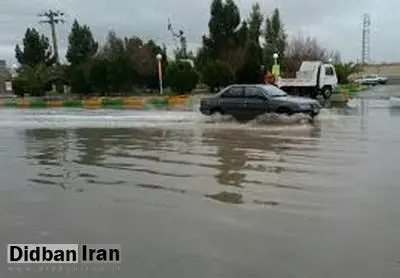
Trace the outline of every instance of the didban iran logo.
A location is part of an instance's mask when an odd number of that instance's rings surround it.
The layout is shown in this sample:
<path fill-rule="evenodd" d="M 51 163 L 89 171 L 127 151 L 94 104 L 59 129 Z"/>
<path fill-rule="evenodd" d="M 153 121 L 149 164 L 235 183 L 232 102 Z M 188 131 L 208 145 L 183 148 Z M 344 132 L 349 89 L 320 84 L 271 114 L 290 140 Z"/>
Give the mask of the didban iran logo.
<path fill-rule="evenodd" d="M 99 263 L 121 263 L 121 246 L 118 244 L 7 244 L 7 260 L 8 264 L 58 264 Z"/>

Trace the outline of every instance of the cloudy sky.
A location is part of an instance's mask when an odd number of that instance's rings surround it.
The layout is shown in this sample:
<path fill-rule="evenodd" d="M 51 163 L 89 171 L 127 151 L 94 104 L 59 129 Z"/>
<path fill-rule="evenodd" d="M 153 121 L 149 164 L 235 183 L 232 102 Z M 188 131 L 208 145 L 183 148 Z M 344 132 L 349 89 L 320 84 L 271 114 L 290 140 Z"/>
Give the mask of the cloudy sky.
<path fill-rule="evenodd" d="M 186 33 L 190 48 L 198 48 L 201 39 L 201 35 L 207 32 L 207 25 L 209 17 L 209 7 L 211 0 L 64 0 L 1 0 L 0 21 L 0 59 L 5 58 L 9 64 L 14 62 L 14 45 L 20 42 L 27 26 L 34 27 L 50 37 L 50 29 L 48 25 L 39 24 L 37 14 L 49 9 L 59 9 L 65 13 L 66 23 L 58 26 L 58 37 L 62 54 L 65 53 L 67 38 L 71 23 L 76 18 L 82 23 L 90 25 L 95 36 L 99 41 L 103 41 L 110 29 L 114 30 L 117 34 L 122 36 L 136 35 L 148 39 L 152 38 L 158 43 L 164 43 L 170 48 L 174 48 L 174 41 L 166 29 L 169 16 L 175 29 L 183 28 Z M 361 44 L 362 14 L 369 13 L 372 19 L 371 36 L 371 60 L 377 62 L 384 62 L 400 61 L 400 52 L 398 48 L 400 37 L 394 30 L 399 20 L 396 15 L 400 7 L 400 1 L 392 0 L 338 0 L 334 1 L 320 0 L 259 0 L 263 12 L 268 15 L 276 7 L 280 9 L 283 20 L 289 34 L 295 35 L 300 32 L 305 35 L 315 36 L 324 47 L 339 50 L 345 60 L 360 60 Z M 245 0 L 235 0 L 241 11 L 242 17 L 248 15 L 253 1 Z"/>

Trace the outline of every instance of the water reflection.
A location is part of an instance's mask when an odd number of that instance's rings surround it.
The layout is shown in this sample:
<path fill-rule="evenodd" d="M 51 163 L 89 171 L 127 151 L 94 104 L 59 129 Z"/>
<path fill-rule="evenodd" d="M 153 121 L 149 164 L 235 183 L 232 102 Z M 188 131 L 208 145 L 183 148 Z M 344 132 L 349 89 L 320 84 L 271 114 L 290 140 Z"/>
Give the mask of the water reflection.
<path fill-rule="evenodd" d="M 216 153 L 219 163 L 216 167 L 219 171 L 215 176 L 217 183 L 223 185 L 241 188 L 247 183 L 246 174 L 249 171 L 263 172 L 266 176 L 268 172 L 282 173 L 286 170 L 283 164 L 288 161 L 284 157 L 285 152 L 293 148 L 293 145 L 309 144 L 309 142 L 305 142 L 297 139 L 296 136 L 278 136 L 271 133 L 263 133 L 259 131 L 254 131 L 243 129 L 226 131 L 226 130 L 209 129 L 203 132 L 203 144 L 213 145 L 217 148 Z M 316 126 L 311 128 L 305 133 L 312 138 L 316 138 L 320 136 L 322 131 Z M 270 163 L 273 165 L 266 166 L 264 162 L 280 162 L 278 163 Z"/>
<path fill-rule="evenodd" d="M 50 129 L 33 129 L 29 130 L 24 130 L 26 141 L 26 152 L 27 158 L 31 158 L 36 160 L 38 164 L 45 165 L 61 165 L 65 157 L 65 149 L 66 145 L 64 141 L 67 137 L 68 131 L 65 129 L 56 130 Z"/>
<path fill-rule="evenodd" d="M 75 183 L 79 180 L 84 180 L 86 184 L 109 186 L 115 186 L 132 184 L 130 179 L 125 180 L 121 175 L 140 173 L 180 178 L 191 177 L 193 173 L 183 174 L 178 171 L 167 171 L 165 165 L 171 163 L 185 165 L 185 162 L 169 160 L 167 153 L 185 152 L 189 150 L 193 134 L 189 132 L 180 133 L 172 130 L 158 129 L 139 129 L 117 128 L 113 129 L 93 128 L 79 128 L 81 129 L 69 130 L 41 129 L 23 131 L 26 143 L 26 152 L 25 156 L 36 168 L 37 176 L 29 179 L 32 183 L 46 185 L 58 185 L 64 188 Z M 158 190 L 164 186 L 156 186 Z M 154 164 L 153 168 L 148 166 Z"/>
<path fill-rule="evenodd" d="M 202 144 L 216 146 L 216 154 L 219 164 L 216 166 L 217 172 L 214 176 L 217 184 L 230 187 L 233 192 L 228 192 L 226 189 L 216 194 L 206 194 L 205 196 L 221 202 L 239 204 L 244 202 L 243 197 L 240 193 L 243 187 L 254 186 L 272 186 L 277 188 L 296 189 L 302 189 L 293 185 L 288 185 L 281 181 L 279 177 L 286 171 L 301 173 L 306 170 L 294 169 L 289 156 L 285 154 L 294 149 L 301 152 L 303 144 L 306 152 L 310 151 L 317 148 L 314 140 L 300 140 L 301 136 L 312 138 L 317 138 L 321 136 L 321 129 L 317 126 L 310 126 L 309 129 L 299 134 L 291 134 L 291 132 L 284 132 L 280 131 L 276 132 L 263 132 L 244 129 L 226 130 L 210 129 L 203 131 L 203 137 Z M 278 205 L 278 202 L 274 201 L 253 200 L 255 204 L 274 206 Z M 286 167 L 292 167 L 290 170 Z"/>
<path fill-rule="evenodd" d="M 299 190 L 304 188 L 281 178 L 288 175 L 308 174 L 310 169 L 299 169 L 292 161 L 306 158 L 317 147 L 316 140 L 307 140 L 320 137 L 320 129 L 316 126 L 307 126 L 304 130 L 297 131 L 290 128 L 276 131 L 258 129 L 236 128 L 228 129 L 208 128 L 193 130 L 180 130 L 156 128 L 137 129 L 119 128 L 112 129 L 90 128 L 63 130 L 46 129 L 25 131 L 27 151 L 26 156 L 35 167 L 35 176 L 28 177 L 31 183 L 46 186 L 58 186 L 65 189 L 70 188 L 81 192 L 88 186 L 133 188 L 202 196 L 225 203 L 236 204 L 248 202 L 261 205 L 276 206 L 279 202 L 250 197 L 247 201 L 242 192 L 272 188 Z M 130 199 L 124 196 L 124 200 Z"/>
<path fill-rule="evenodd" d="M 24 133 L 26 140 L 26 158 L 36 165 L 37 165 L 39 171 L 37 178 L 27 179 L 34 184 L 49 185 L 54 185 L 65 189 L 71 174 L 71 166 L 67 156 L 70 149 L 70 132 L 66 129 L 55 130 L 49 129 L 33 129 L 31 130 L 25 130 Z"/>
<path fill-rule="evenodd" d="M 206 194 L 205 196 L 212 199 L 225 203 L 234 204 L 244 204 L 243 197 L 241 194 L 223 191 L 224 192 L 222 192 L 215 194 Z"/>

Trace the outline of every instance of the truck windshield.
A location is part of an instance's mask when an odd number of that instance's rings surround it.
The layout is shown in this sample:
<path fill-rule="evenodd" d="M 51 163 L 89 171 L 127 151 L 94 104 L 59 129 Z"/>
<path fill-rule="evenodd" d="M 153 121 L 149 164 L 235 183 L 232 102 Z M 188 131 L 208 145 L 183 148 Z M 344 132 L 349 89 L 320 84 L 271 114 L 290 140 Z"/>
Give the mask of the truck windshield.
<path fill-rule="evenodd" d="M 269 97 L 283 97 L 288 95 L 282 90 L 275 86 L 271 85 L 262 85 L 263 92 Z"/>

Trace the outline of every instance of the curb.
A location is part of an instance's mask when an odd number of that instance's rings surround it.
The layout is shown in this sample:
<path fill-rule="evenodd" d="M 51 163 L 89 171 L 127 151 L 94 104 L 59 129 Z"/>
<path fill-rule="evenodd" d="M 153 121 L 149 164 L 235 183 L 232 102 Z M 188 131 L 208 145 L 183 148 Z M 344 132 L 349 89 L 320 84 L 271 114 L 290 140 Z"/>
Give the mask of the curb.
<path fill-rule="evenodd" d="M 0 100 L 0 107 L 15 108 L 63 108 L 61 107 L 70 108 L 80 108 L 97 109 L 101 108 L 130 109 L 148 109 L 161 108 L 170 109 L 177 108 L 181 109 L 190 105 L 191 101 L 191 97 L 186 95 L 182 96 L 160 97 L 138 97 L 116 98 L 104 98 L 104 97 L 79 100 L 58 101 L 54 100 L 47 101 L 38 99 L 24 99 Z"/>

